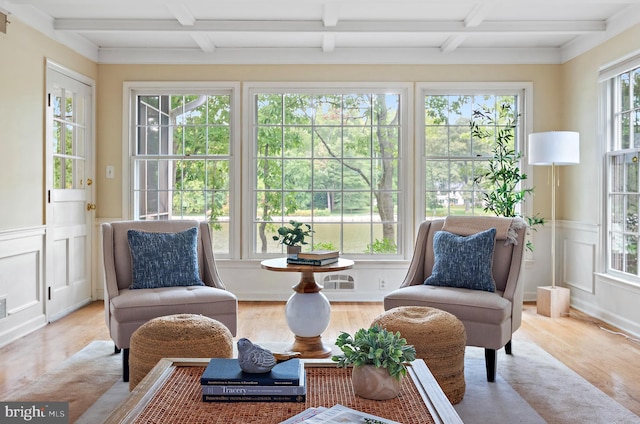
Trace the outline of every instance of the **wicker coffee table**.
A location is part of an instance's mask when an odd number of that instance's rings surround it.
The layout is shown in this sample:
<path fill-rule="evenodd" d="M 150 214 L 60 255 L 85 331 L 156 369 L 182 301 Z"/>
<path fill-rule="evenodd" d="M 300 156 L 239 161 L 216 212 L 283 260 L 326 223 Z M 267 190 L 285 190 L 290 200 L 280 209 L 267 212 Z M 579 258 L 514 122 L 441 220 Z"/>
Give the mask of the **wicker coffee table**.
<path fill-rule="evenodd" d="M 399 397 L 388 401 L 376 401 L 359 398 L 353 394 L 350 379 L 351 370 L 337 368 L 334 362 L 323 360 L 304 360 L 307 373 L 307 402 L 266 402 L 210 403 L 201 401 L 200 375 L 208 363 L 208 359 L 163 358 L 138 385 L 129 396 L 110 416 L 105 423 L 154 423 L 189 424 L 203 422 L 212 423 L 247 423 L 276 424 L 312 406 L 323 406 L 330 407 L 338 403 L 348 407 L 406 424 L 424 424 L 431 423 L 462 424 L 462 421 L 422 360 L 415 360 L 409 370 L 408 378 L 404 379 Z"/>

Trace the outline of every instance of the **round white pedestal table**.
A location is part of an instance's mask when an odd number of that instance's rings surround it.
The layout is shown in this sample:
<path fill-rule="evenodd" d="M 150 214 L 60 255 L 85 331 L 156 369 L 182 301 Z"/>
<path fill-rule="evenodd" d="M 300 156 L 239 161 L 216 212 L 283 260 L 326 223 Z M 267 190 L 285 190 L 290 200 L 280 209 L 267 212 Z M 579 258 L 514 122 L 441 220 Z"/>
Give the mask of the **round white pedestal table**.
<path fill-rule="evenodd" d="M 331 306 L 329 301 L 321 291 L 323 287 L 315 282 L 314 273 L 334 272 L 352 268 L 354 264 L 352 260 L 341 258 L 335 263 L 322 266 L 287 264 L 285 257 L 261 261 L 261 266 L 265 269 L 278 272 L 301 272 L 301 280 L 292 288 L 294 292 L 290 297 L 285 307 L 285 315 L 288 326 L 295 336 L 295 341 L 289 350 L 299 352 L 302 358 L 325 358 L 331 356 L 332 350 L 330 346 L 323 344 L 321 336 L 328 326 L 330 321 Z"/>

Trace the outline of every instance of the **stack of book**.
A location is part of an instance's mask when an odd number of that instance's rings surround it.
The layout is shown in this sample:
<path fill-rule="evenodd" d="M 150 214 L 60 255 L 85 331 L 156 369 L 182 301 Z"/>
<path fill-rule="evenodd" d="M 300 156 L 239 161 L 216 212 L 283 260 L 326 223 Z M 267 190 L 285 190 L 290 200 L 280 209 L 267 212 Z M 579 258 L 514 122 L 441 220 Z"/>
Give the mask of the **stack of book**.
<path fill-rule="evenodd" d="M 335 250 L 315 250 L 308 252 L 301 252 L 297 254 L 297 257 L 291 257 L 287 258 L 287 263 L 301 265 L 306 265 L 319 266 L 331 264 L 337 262 L 339 258 L 339 251 Z"/>
<path fill-rule="evenodd" d="M 212 358 L 201 377 L 202 395 L 202 400 L 206 402 L 306 402 L 306 375 L 303 364 L 297 357 L 277 364 L 270 372 L 258 374 L 243 372 L 236 359 Z"/>

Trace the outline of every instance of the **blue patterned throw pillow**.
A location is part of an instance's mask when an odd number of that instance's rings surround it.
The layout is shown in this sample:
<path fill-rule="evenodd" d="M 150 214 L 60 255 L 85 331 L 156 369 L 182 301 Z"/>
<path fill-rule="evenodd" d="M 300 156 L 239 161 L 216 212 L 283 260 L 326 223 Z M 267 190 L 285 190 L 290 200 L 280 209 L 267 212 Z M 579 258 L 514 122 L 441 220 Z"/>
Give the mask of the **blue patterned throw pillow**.
<path fill-rule="evenodd" d="M 438 231 L 434 234 L 433 247 L 435 257 L 432 275 L 425 280 L 424 285 L 454 287 L 495 292 L 496 286 L 492 274 L 492 267 L 494 244 L 496 229 L 492 228 L 485 231 L 464 237 L 444 231 Z"/>
<path fill-rule="evenodd" d="M 128 230 L 128 238 L 132 259 L 133 279 L 131 289 L 159 288 L 163 287 L 204 285 L 199 276 L 197 250 L 198 227 L 194 227 L 181 232 L 173 233 L 149 232 L 134 230 Z"/>

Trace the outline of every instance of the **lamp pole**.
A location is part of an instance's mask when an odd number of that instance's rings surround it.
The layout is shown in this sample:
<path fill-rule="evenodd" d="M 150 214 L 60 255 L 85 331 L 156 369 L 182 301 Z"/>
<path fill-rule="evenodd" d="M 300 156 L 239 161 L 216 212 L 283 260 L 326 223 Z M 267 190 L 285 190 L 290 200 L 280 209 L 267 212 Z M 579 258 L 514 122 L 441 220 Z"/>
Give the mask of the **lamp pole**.
<path fill-rule="evenodd" d="M 556 224 L 555 220 L 556 204 L 556 191 L 555 162 L 552 162 L 551 167 L 552 200 L 552 204 L 551 219 L 552 223 L 551 234 L 551 256 L 552 262 L 551 266 L 552 276 L 552 284 L 550 288 L 555 289 L 556 271 L 556 263 L 555 265 L 556 256 L 555 252 L 556 248 Z"/>

